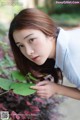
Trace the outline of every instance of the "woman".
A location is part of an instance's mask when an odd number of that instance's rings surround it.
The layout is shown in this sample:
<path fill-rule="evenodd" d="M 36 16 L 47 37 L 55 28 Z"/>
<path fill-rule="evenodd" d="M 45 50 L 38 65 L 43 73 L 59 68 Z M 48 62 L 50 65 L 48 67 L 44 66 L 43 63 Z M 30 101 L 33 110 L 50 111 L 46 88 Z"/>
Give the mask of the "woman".
<path fill-rule="evenodd" d="M 33 86 L 30 88 L 38 90 L 37 91 L 37 95 L 41 97 L 42 98 L 48 98 L 56 94 L 64 95 L 72 98 L 80 100 L 80 92 L 78 88 L 79 88 L 80 86 L 80 61 L 79 63 L 80 55 L 80 40 L 79 41 L 80 37 L 80 29 L 69 31 L 65 31 L 61 28 L 58 28 L 54 22 L 48 15 L 41 11 L 37 9 L 33 8 L 28 8 L 30 9 L 25 9 L 21 11 L 18 15 L 15 16 L 11 23 L 9 31 L 9 38 L 12 49 L 15 59 L 18 68 L 25 76 L 28 72 L 32 72 L 34 75 L 35 77 L 35 71 L 37 71 L 36 77 L 41 77 L 41 74 L 39 73 L 49 73 L 49 75 L 54 67 L 54 63 L 51 62 L 55 62 L 55 66 L 61 69 L 70 82 L 74 83 L 77 87 L 77 88 L 74 88 L 60 85 L 60 84 L 53 83 L 50 81 L 44 80 Z M 76 39 L 75 41 L 77 35 L 78 37 L 77 40 Z M 75 46 L 75 50 L 74 48 Z"/>

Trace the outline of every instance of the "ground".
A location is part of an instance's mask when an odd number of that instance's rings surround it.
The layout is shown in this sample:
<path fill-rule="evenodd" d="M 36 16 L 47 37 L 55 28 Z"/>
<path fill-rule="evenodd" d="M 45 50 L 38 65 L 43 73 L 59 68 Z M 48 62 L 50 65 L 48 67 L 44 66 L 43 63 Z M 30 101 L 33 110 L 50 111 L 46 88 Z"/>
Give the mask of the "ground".
<path fill-rule="evenodd" d="M 59 109 L 60 113 L 61 113 L 65 116 L 61 119 L 64 120 L 80 120 L 80 100 L 76 100 L 68 97 L 65 97 L 65 99 L 63 103 L 61 105 L 60 103 L 60 108 Z M 64 84 L 65 84 L 73 86 L 74 85 L 70 84 L 66 78 L 64 78 Z"/>

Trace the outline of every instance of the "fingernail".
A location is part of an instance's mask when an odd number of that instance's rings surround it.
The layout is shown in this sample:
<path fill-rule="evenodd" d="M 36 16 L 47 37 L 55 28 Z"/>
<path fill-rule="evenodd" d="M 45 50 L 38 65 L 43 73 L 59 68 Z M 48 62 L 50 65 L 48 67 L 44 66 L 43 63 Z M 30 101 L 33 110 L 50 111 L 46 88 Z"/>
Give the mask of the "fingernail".
<path fill-rule="evenodd" d="M 33 86 L 30 86 L 30 88 L 33 88 Z"/>

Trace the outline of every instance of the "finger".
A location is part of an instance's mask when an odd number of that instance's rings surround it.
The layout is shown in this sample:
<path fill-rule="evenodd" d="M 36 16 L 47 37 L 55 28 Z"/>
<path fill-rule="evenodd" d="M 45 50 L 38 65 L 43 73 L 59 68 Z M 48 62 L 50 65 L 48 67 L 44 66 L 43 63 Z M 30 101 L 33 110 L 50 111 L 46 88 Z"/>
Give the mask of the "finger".
<path fill-rule="evenodd" d="M 42 81 L 36 84 L 36 85 L 40 86 L 48 84 L 49 81 Z"/>
<path fill-rule="evenodd" d="M 40 94 L 45 94 L 45 92 L 40 90 L 39 90 L 35 93 Z"/>
<path fill-rule="evenodd" d="M 40 94 L 36 94 L 41 98 L 49 99 L 50 97 L 48 95 Z"/>
<path fill-rule="evenodd" d="M 43 94 L 37 94 L 37 96 L 39 96 L 41 98 L 45 98 L 47 97 Z"/>
<path fill-rule="evenodd" d="M 31 89 L 34 89 L 38 91 L 44 91 L 45 93 L 45 87 L 43 86 L 39 86 L 35 85 L 37 86 L 30 86 Z"/>
<path fill-rule="evenodd" d="M 38 90 L 39 88 L 39 86 L 30 86 L 31 90 L 32 89 Z"/>

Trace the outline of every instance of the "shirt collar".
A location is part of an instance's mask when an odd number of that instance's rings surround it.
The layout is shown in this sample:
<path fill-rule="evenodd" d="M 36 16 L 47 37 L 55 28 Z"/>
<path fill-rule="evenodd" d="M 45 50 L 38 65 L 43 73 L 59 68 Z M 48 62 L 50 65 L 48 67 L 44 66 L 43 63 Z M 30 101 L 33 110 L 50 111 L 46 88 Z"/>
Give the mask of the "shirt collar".
<path fill-rule="evenodd" d="M 57 39 L 56 46 L 56 61 L 55 59 L 56 63 L 55 61 L 55 66 L 58 67 L 63 71 L 64 59 L 67 48 L 68 36 L 66 31 L 61 28 L 60 29 Z"/>

